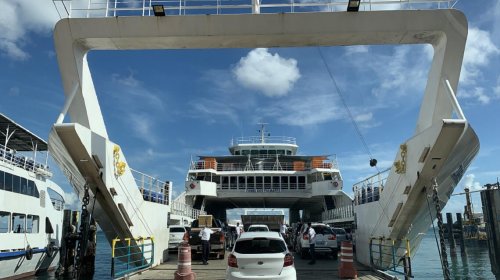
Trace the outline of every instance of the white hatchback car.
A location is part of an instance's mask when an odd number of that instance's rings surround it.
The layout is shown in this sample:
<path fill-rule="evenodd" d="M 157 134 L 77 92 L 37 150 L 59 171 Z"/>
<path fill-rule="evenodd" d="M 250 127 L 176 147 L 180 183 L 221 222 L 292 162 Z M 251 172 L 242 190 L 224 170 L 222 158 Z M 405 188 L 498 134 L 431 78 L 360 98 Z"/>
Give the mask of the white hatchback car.
<path fill-rule="evenodd" d="M 173 225 L 169 227 L 170 234 L 169 235 L 169 244 L 168 249 L 171 250 L 177 249 L 177 248 L 182 241 L 185 234 L 188 230 L 185 226 L 175 225 Z"/>
<path fill-rule="evenodd" d="M 296 273 L 293 256 L 288 250 L 285 242 L 278 232 L 244 232 L 236 242 L 231 253 L 228 257 L 228 266 L 226 270 L 226 279 L 230 280 L 243 279 L 255 279 L 262 280 L 266 279 L 283 280 L 296 280 Z"/>
<path fill-rule="evenodd" d="M 259 232 L 270 231 L 267 225 L 261 224 L 252 224 L 254 225 L 250 225 L 247 231 L 248 232 Z"/>

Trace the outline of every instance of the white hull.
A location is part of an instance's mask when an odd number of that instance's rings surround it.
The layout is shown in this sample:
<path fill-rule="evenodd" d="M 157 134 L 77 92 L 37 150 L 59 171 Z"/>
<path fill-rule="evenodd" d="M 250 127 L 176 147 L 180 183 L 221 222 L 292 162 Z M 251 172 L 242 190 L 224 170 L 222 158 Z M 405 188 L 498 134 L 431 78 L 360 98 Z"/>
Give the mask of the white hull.
<path fill-rule="evenodd" d="M 33 258 L 31 260 L 27 260 L 25 256 L 14 257 L 0 261 L 0 279 L 15 279 L 27 277 L 31 276 L 44 271 L 56 269 L 59 262 L 59 253 L 54 253 L 52 257 L 48 256 L 45 252 L 41 252 L 33 254 Z"/>

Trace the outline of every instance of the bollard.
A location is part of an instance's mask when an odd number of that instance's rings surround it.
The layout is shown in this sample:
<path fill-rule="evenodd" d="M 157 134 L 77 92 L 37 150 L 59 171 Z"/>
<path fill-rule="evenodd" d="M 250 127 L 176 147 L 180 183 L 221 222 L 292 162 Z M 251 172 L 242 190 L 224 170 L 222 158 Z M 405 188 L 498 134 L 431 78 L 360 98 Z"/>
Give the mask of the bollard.
<path fill-rule="evenodd" d="M 354 269 L 353 258 L 353 247 L 351 242 L 349 241 L 343 241 L 341 244 L 341 254 L 340 261 L 339 274 L 339 278 L 343 279 L 347 278 L 352 279 L 357 279 L 357 272 L 355 268 Z"/>
<path fill-rule="evenodd" d="M 177 280 L 192 280 L 196 279 L 196 275 L 195 273 L 191 271 L 191 249 L 190 245 L 186 242 L 183 242 L 179 245 L 178 250 L 178 269 L 175 273 L 174 276 L 175 275 L 174 279 Z"/>

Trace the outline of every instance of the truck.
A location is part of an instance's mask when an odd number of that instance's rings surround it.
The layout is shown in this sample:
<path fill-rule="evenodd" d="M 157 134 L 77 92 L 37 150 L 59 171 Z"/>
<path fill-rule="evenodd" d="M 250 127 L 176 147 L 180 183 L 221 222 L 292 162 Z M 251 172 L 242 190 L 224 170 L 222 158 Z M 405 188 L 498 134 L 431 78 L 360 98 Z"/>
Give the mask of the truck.
<path fill-rule="evenodd" d="M 191 251 L 193 255 L 202 253 L 202 249 L 201 238 L 199 235 L 200 231 L 206 226 L 212 229 L 213 233 L 210 237 L 210 255 L 216 255 L 216 258 L 223 259 L 225 255 L 226 240 L 225 239 L 225 227 L 223 222 L 215 218 L 211 215 L 199 215 L 198 219 L 194 220 L 191 224 L 191 229 L 189 233 L 189 243 L 191 247 Z"/>
<path fill-rule="evenodd" d="M 248 227 L 253 224 L 260 224 L 267 225 L 270 230 L 270 231 L 274 231 L 279 232 L 281 224 L 284 222 L 284 215 L 241 215 L 241 220 L 243 225 L 244 231 L 248 231 Z"/>

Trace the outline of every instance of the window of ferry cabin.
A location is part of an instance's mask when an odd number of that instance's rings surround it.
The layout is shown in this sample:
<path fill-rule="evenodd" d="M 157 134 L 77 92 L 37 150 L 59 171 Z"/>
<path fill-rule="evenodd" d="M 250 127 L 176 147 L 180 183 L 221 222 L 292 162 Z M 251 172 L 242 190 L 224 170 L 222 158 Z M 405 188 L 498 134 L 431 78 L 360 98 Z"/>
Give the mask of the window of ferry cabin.
<path fill-rule="evenodd" d="M 38 233 L 39 231 L 39 227 L 40 221 L 39 216 L 35 215 L 28 215 L 27 218 L 27 233 Z"/>
<path fill-rule="evenodd" d="M 12 215 L 12 229 L 14 233 L 25 233 L 26 218 L 26 214 L 14 213 Z"/>
<path fill-rule="evenodd" d="M 10 214 L 9 212 L 0 211 L 0 233 L 7 233 L 9 232 L 9 228 Z"/>

